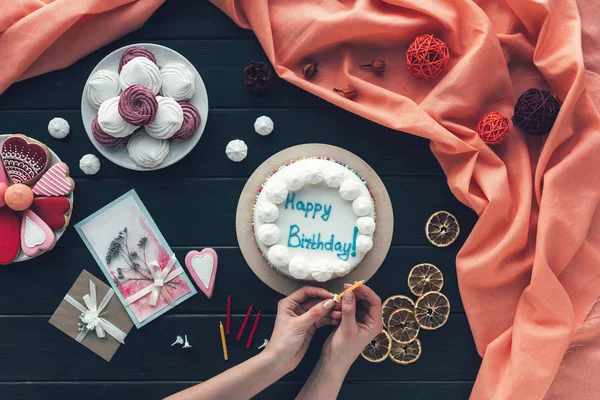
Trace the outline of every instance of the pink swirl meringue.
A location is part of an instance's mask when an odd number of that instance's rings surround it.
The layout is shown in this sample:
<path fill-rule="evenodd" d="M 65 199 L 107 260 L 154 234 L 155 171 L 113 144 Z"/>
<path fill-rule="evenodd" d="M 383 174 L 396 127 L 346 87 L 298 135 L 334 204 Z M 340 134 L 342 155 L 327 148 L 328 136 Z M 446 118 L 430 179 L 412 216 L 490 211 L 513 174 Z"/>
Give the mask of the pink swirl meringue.
<path fill-rule="evenodd" d="M 201 117 L 199 111 L 193 104 L 185 102 L 179 102 L 180 105 L 183 111 L 184 120 L 180 130 L 174 134 L 173 139 L 186 140 L 192 137 L 200 125 L 201 121 Z"/>
<path fill-rule="evenodd" d="M 118 110 L 122 118 L 127 122 L 136 126 L 144 126 L 151 122 L 155 119 L 158 107 L 157 101 L 152 91 L 140 84 L 134 84 L 125 90 L 120 97 L 118 106 Z"/>
<path fill-rule="evenodd" d="M 125 50 L 120 60 L 118 68 L 118 72 L 120 73 L 124 65 L 126 64 L 134 58 L 139 57 L 144 57 L 156 64 L 156 59 L 153 53 L 146 49 L 140 46 L 131 46 Z"/>
<path fill-rule="evenodd" d="M 109 148 L 113 148 L 121 146 L 128 142 L 129 137 L 125 137 L 121 138 L 109 135 L 102 130 L 98 122 L 98 116 L 93 121 L 91 127 L 92 133 L 96 141 L 105 147 Z"/>

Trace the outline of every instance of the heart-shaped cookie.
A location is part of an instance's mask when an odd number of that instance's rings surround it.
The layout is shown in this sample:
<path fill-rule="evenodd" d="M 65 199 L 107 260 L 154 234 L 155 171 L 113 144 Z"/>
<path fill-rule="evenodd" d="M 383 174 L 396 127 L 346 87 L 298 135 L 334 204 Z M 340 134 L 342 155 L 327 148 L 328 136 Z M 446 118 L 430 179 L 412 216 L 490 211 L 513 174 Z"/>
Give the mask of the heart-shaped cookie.
<path fill-rule="evenodd" d="M 13 183 L 32 184 L 42 175 L 49 165 L 50 158 L 50 154 L 46 146 L 30 139 L 22 135 L 14 135 L 5 140 L 0 150 L 0 155 L 7 173 L 10 179 Z"/>
<path fill-rule="evenodd" d="M 69 168 L 65 163 L 61 162 L 56 164 L 46 171 L 33 188 L 33 193 L 39 196 L 45 196 L 52 197 L 65 196 L 69 194 L 73 191 L 75 185 L 73 180 L 69 175 Z"/>
<path fill-rule="evenodd" d="M 34 257 L 43 251 L 47 251 L 53 248 L 55 243 L 55 235 L 51 228 L 38 216 L 32 211 L 29 209 L 23 213 L 21 224 L 21 248 L 24 254 L 29 257 Z"/>
<path fill-rule="evenodd" d="M 33 203 L 30 208 L 32 210 L 51 228 L 58 231 L 64 230 L 69 225 L 69 216 L 72 210 L 72 203 L 68 198 L 62 197 L 40 197 L 34 199 Z"/>
<path fill-rule="evenodd" d="M 0 210 L 0 264 L 8 264 L 12 263 L 19 253 L 20 241 L 19 231 L 20 229 L 19 219 L 16 212 L 7 207 L 2 207 Z"/>
<path fill-rule="evenodd" d="M 192 278 L 199 288 L 209 299 L 212 298 L 218 263 L 217 253 L 212 248 L 207 248 L 200 251 L 191 251 L 186 255 L 185 264 Z"/>

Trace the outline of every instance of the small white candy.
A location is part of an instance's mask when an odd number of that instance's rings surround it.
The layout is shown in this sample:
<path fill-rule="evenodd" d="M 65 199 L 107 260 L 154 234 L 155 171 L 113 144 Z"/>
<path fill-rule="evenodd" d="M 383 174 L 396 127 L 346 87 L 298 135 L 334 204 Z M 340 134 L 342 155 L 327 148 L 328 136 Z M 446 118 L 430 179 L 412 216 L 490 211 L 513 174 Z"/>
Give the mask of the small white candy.
<path fill-rule="evenodd" d="M 262 136 L 264 136 L 268 135 L 272 132 L 274 128 L 274 124 L 272 120 L 272 119 L 267 116 L 262 116 L 258 118 L 257 118 L 254 124 L 254 128 L 256 132 L 257 133 Z"/>
<path fill-rule="evenodd" d="M 343 276 L 347 275 L 350 271 L 350 265 L 348 262 L 341 260 L 338 259 L 331 262 L 331 265 L 335 274 L 338 276 Z"/>
<path fill-rule="evenodd" d="M 344 173 L 342 170 L 335 168 L 328 168 L 323 172 L 324 178 L 325 183 L 330 187 L 334 188 L 340 186 L 344 179 Z"/>
<path fill-rule="evenodd" d="M 376 224 L 373 218 L 369 217 L 362 217 L 357 219 L 357 227 L 360 233 L 366 235 L 372 235 L 374 232 Z"/>
<path fill-rule="evenodd" d="M 333 275 L 334 271 L 332 264 L 323 261 L 317 260 L 313 265 L 311 269 L 311 274 L 314 279 L 319 282 L 325 282 L 331 279 Z"/>
<path fill-rule="evenodd" d="M 87 175 L 95 175 L 100 170 L 101 166 L 100 159 L 99 161 L 98 157 L 92 154 L 87 154 L 82 157 L 79 165 L 81 170 Z"/>
<path fill-rule="evenodd" d="M 306 167 L 305 172 L 305 179 L 307 183 L 312 184 L 318 184 L 323 181 L 323 172 L 321 168 L 317 166 L 310 165 Z"/>
<path fill-rule="evenodd" d="M 267 256 L 270 263 L 274 266 L 280 268 L 288 265 L 290 258 L 289 251 L 285 246 L 281 245 L 275 245 L 269 248 Z"/>
<path fill-rule="evenodd" d="M 311 273 L 311 271 L 308 260 L 304 257 L 295 257 L 290 260 L 289 265 L 289 271 L 292 276 L 296 279 L 304 280 L 304 279 L 308 278 Z"/>
<path fill-rule="evenodd" d="M 48 126 L 48 130 L 51 136 L 57 139 L 63 139 L 69 134 L 70 130 L 70 126 L 68 122 L 63 118 L 55 117 L 49 122 Z"/>
<path fill-rule="evenodd" d="M 275 204 L 279 204 L 285 201 L 288 195 L 288 191 L 285 184 L 281 182 L 271 182 L 265 186 L 265 192 L 268 200 Z"/>
<path fill-rule="evenodd" d="M 341 183 L 339 191 L 340 195 L 344 200 L 351 201 L 355 200 L 360 194 L 360 188 L 357 182 L 353 180 L 346 179 Z"/>
<path fill-rule="evenodd" d="M 280 228 L 273 224 L 265 224 L 260 226 L 257 232 L 257 236 L 260 242 L 265 245 L 269 246 L 273 245 L 279 241 L 280 237 Z"/>
<path fill-rule="evenodd" d="M 359 235 L 357 239 L 356 240 L 356 248 L 358 252 L 363 254 L 369 251 L 373 246 L 373 241 L 371 237 L 366 235 Z"/>
<path fill-rule="evenodd" d="M 257 213 L 259 218 L 262 222 L 269 223 L 274 222 L 279 216 L 279 211 L 278 207 L 274 204 L 269 202 L 263 202 L 257 209 Z"/>
<path fill-rule="evenodd" d="M 230 141 L 226 147 L 226 154 L 229 159 L 235 162 L 240 162 L 246 158 L 248 152 L 248 148 L 244 141 L 237 139 Z"/>
<path fill-rule="evenodd" d="M 286 175 L 286 186 L 289 191 L 296 191 L 301 189 L 304 185 L 305 177 L 303 173 L 298 170 L 293 171 L 288 171 Z"/>
<path fill-rule="evenodd" d="M 352 208 L 354 213 L 358 216 L 364 216 L 368 215 L 372 212 L 373 208 L 373 201 L 369 197 L 363 196 L 359 196 L 353 201 Z"/>

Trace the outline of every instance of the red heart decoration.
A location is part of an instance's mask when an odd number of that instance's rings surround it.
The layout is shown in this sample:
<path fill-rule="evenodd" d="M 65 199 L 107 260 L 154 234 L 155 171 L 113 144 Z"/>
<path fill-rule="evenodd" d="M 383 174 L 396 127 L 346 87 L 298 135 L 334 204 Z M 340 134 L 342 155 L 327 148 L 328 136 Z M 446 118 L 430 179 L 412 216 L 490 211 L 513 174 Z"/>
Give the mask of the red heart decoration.
<path fill-rule="evenodd" d="M 14 211 L 7 207 L 2 207 L 0 210 L 0 264 L 8 264 L 12 263 L 19 253 L 20 245 L 20 224 L 18 216 Z"/>
<path fill-rule="evenodd" d="M 72 203 L 68 198 L 62 197 L 40 197 L 34 199 L 33 203 L 30 208 L 32 210 L 52 229 L 60 231 L 64 230 L 69 224 L 69 215 L 72 210 Z"/>
<path fill-rule="evenodd" d="M 30 142 L 28 138 L 22 135 L 14 135 L 5 140 L 0 150 L 0 154 L 7 173 L 12 182 L 16 184 L 30 184 L 36 181 L 42 175 L 49 165 L 50 155 L 46 147 L 40 143 L 34 142 Z"/>

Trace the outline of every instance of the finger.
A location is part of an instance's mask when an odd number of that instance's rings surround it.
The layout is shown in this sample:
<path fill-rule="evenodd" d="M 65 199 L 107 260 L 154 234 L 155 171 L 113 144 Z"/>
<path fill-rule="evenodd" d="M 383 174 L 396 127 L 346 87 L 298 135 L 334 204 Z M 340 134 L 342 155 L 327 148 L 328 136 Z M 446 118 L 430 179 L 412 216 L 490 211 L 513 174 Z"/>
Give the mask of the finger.
<path fill-rule="evenodd" d="M 367 313 L 369 317 L 376 321 L 381 319 L 382 305 L 381 299 L 377 295 L 374 291 L 367 286 L 363 285 L 355 289 L 355 293 L 356 297 L 360 300 L 365 308 Z"/>
<path fill-rule="evenodd" d="M 327 316 L 337 320 L 341 320 L 342 316 L 342 315 L 341 311 L 337 311 L 333 310 L 334 311 L 330 311 L 329 315 Z"/>
<path fill-rule="evenodd" d="M 323 299 L 332 298 L 334 295 L 325 289 L 316 287 L 308 286 L 304 286 L 306 287 L 301 288 L 289 295 L 286 299 L 297 302 L 298 303 L 302 303 L 311 298 L 316 298 Z"/>
<path fill-rule="evenodd" d="M 340 323 L 340 321 L 335 319 L 324 317 L 315 324 L 316 327 L 319 328 L 329 325 L 332 326 L 338 326 Z"/>
<path fill-rule="evenodd" d="M 356 325 L 356 314 L 355 316 L 356 308 L 356 300 L 353 291 L 346 291 L 342 300 L 342 316 L 341 325 L 342 329 L 353 329 Z"/>
<path fill-rule="evenodd" d="M 334 301 L 332 299 L 328 299 L 317 304 L 308 310 L 302 315 L 297 318 L 300 328 L 308 330 L 313 324 L 315 324 L 329 313 L 334 305 Z"/>
<path fill-rule="evenodd" d="M 300 305 L 305 312 L 317 304 L 323 301 L 322 300 L 321 298 L 311 298 L 300 304 Z"/>

